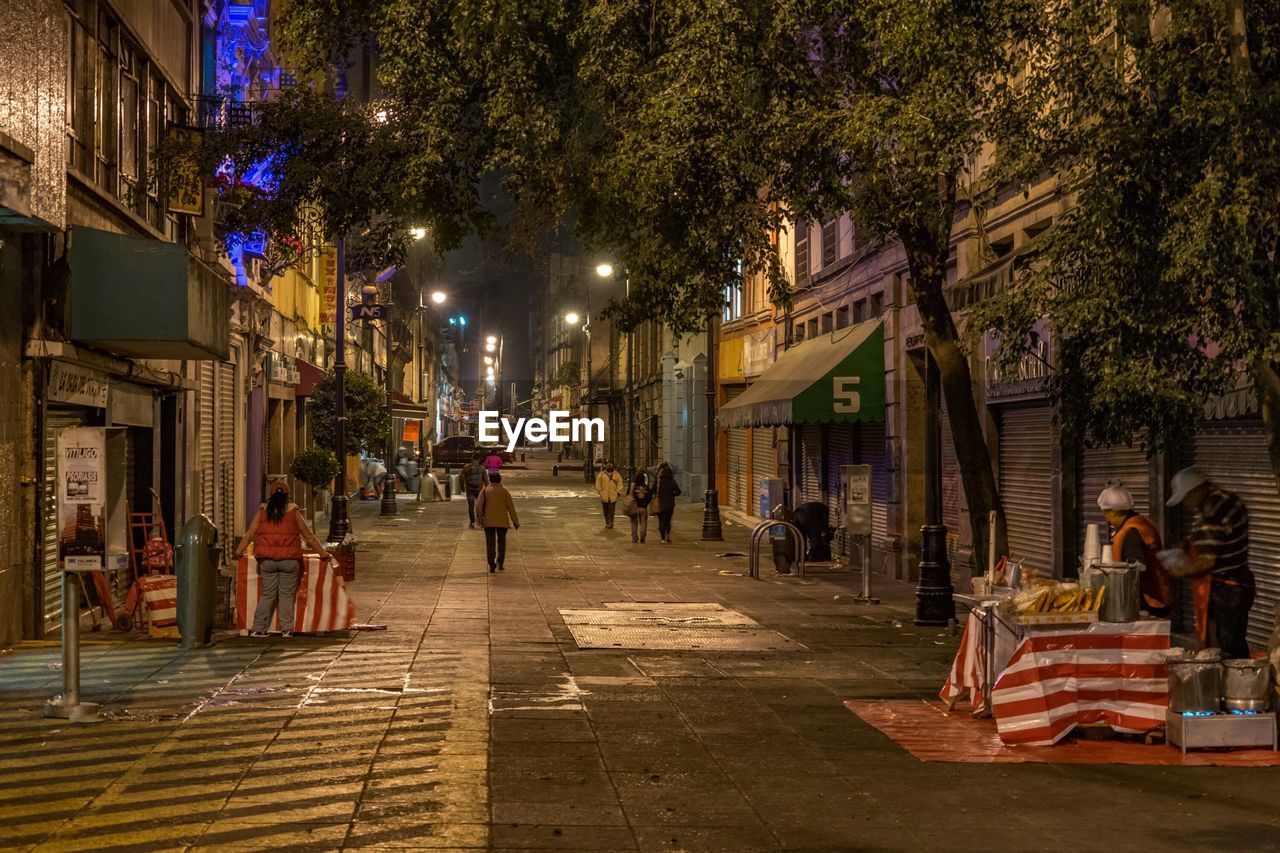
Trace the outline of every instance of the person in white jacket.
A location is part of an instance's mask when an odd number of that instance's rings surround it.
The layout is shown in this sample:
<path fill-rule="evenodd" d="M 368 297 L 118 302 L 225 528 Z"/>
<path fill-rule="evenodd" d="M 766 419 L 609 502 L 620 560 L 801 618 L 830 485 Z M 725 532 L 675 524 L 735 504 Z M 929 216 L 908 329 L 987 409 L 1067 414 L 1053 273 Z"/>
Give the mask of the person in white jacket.
<path fill-rule="evenodd" d="M 623 480 L 621 476 L 616 470 L 612 460 L 606 460 L 602 469 L 596 478 L 595 488 L 601 500 L 606 529 L 612 529 L 618 500 L 623 488 Z"/>

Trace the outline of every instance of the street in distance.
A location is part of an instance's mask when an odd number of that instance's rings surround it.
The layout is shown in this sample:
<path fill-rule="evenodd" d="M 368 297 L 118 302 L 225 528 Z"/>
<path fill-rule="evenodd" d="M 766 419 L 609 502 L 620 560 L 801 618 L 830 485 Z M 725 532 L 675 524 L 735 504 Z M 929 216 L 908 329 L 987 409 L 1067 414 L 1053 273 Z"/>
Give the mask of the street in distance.
<path fill-rule="evenodd" d="M 573 418 L 568 411 L 552 410 L 548 419 L 536 417 L 518 418 L 513 426 L 511 420 L 500 416 L 499 411 L 481 410 L 478 419 L 478 440 L 482 443 L 494 444 L 500 441 L 499 426 L 507 438 L 506 451 L 513 452 L 523 435 L 525 444 L 539 444 L 545 441 L 560 443 L 584 441 L 593 442 L 604 442 L 605 424 L 603 418 Z"/>

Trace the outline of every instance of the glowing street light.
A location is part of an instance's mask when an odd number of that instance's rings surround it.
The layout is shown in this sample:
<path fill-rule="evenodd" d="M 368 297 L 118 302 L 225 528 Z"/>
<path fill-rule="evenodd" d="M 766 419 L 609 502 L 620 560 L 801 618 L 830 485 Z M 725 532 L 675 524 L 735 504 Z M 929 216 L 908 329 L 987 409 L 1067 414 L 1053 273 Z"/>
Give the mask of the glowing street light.
<path fill-rule="evenodd" d="M 437 290 L 432 293 L 430 297 L 433 303 L 439 305 L 444 303 L 448 296 L 442 291 Z"/>
<path fill-rule="evenodd" d="M 487 343 L 485 346 L 485 350 L 491 353 L 496 351 L 496 344 L 492 343 Z"/>
<path fill-rule="evenodd" d="M 575 312 L 568 312 L 564 317 L 564 321 L 570 325 L 576 325 L 579 321 L 579 315 Z"/>
<path fill-rule="evenodd" d="M 493 365 L 493 358 L 490 356 L 484 356 L 484 365 Z"/>
<path fill-rule="evenodd" d="M 497 337 L 494 335 L 489 335 L 486 339 L 486 344 L 497 344 Z"/>
<path fill-rule="evenodd" d="M 613 266 L 608 263 L 602 263 L 597 265 L 595 269 L 597 275 L 603 278 L 607 278 L 612 277 L 614 270 Z"/>
<path fill-rule="evenodd" d="M 426 237 L 427 231 L 426 227 L 412 227 L 409 232 L 412 237 L 416 240 L 420 240 Z"/>

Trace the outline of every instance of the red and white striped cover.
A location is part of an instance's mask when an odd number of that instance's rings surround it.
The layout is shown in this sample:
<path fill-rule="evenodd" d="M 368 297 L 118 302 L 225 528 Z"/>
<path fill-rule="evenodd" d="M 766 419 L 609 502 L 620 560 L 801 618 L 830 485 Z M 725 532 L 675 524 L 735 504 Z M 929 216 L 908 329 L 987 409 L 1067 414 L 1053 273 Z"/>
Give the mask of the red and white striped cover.
<path fill-rule="evenodd" d="M 949 710 L 953 709 L 959 700 L 969 694 L 971 710 L 975 713 L 981 713 L 986 710 L 983 686 L 987 663 L 980 617 L 972 611 L 968 617 L 958 651 L 949 674 L 939 695 Z M 1002 621 L 997 620 L 995 650 L 997 672 L 1001 669 L 1014 653 L 1017 642 L 1017 636 L 1006 628 Z"/>
<path fill-rule="evenodd" d="M 316 633 L 350 628 L 356 622 L 356 607 L 346 593 L 344 583 L 336 565 L 320 560 L 319 556 L 307 555 L 304 559 L 295 609 L 294 632 Z M 257 560 L 251 556 L 241 557 L 237 565 L 235 607 L 236 625 L 242 635 L 247 634 L 260 596 L 262 583 L 257 571 Z M 273 614 L 270 630 L 279 631 L 278 611 Z"/>
<path fill-rule="evenodd" d="M 174 575 L 151 574 L 138 577 L 130 589 L 125 602 L 125 610 L 132 614 L 141 599 L 146 611 L 147 619 L 153 626 L 160 627 L 172 626 L 177 624 L 176 608 L 177 581 Z"/>
<path fill-rule="evenodd" d="M 1079 724 L 1105 722 L 1118 731 L 1138 733 L 1164 727 L 1168 696 L 1166 653 L 1170 645 L 1168 620 L 1148 620 L 1130 623 L 1099 622 L 1086 625 L 1057 627 L 1028 627 L 1028 633 L 995 684 L 991 703 L 1001 739 L 1006 744 L 1053 745 Z"/>

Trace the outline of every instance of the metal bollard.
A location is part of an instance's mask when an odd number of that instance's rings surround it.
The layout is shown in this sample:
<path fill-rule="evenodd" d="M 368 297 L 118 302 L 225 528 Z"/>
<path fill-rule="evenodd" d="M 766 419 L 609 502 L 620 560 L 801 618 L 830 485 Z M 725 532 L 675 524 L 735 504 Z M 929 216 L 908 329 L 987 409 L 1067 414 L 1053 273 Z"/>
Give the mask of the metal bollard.
<path fill-rule="evenodd" d="M 46 702 L 43 711 L 44 717 L 68 719 L 72 722 L 98 722 L 102 720 L 97 703 L 80 701 L 80 658 L 79 651 L 80 583 L 74 571 L 64 571 L 62 581 L 63 604 L 62 621 L 63 694 L 52 698 Z"/>
<path fill-rule="evenodd" d="M 217 569 L 219 561 L 218 530 L 205 515 L 196 515 L 182 529 L 182 542 L 176 550 L 177 616 L 182 648 L 189 649 L 210 645 L 212 636 L 213 613 L 217 587 Z"/>
<path fill-rule="evenodd" d="M 552 470 L 552 476 L 554 477 L 558 476 L 559 466 L 553 463 Z"/>

